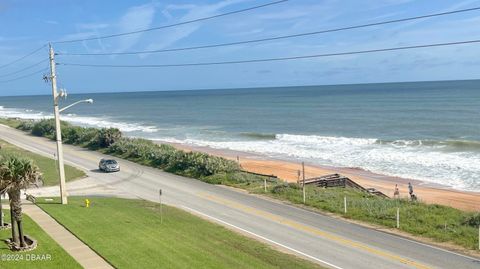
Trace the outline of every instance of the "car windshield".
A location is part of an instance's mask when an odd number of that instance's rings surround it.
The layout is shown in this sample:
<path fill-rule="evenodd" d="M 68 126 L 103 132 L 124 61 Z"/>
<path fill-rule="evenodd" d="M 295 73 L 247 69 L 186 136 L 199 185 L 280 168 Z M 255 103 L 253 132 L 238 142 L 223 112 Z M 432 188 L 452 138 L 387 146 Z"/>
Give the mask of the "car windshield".
<path fill-rule="evenodd" d="M 105 164 L 116 164 L 118 163 L 114 160 L 107 160 L 106 159 Z"/>

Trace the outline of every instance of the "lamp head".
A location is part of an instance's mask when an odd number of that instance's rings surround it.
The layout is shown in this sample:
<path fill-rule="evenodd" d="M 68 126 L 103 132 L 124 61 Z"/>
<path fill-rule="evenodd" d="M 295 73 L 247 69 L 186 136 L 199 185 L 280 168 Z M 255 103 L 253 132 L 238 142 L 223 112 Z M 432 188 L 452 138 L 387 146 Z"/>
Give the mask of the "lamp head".
<path fill-rule="evenodd" d="M 93 103 L 93 99 L 89 99 L 85 100 L 85 102 L 92 104 Z"/>

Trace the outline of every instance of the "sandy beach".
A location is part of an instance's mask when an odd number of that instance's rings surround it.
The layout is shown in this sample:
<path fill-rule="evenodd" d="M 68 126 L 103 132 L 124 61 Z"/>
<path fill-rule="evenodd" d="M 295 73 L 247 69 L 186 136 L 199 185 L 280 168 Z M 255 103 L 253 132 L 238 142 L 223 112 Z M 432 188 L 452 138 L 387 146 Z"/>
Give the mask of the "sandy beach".
<path fill-rule="evenodd" d="M 305 163 L 305 174 L 306 178 L 316 177 L 336 173 L 346 176 L 366 188 L 374 188 L 393 198 L 395 184 L 398 184 L 401 197 L 408 197 L 408 190 L 407 186 L 410 181 L 414 187 L 414 192 L 420 200 L 428 203 L 445 205 L 468 211 L 480 211 L 480 193 L 476 192 L 459 191 L 446 186 L 421 181 L 378 174 L 356 168 L 347 168 L 322 166 Z M 234 160 L 238 159 L 241 165 L 245 170 L 258 173 L 277 176 L 279 178 L 291 182 L 297 182 L 301 168 L 301 163 L 296 163 L 291 161 L 279 160 L 256 154 L 226 150 L 215 149 L 208 147 L 192 146 L 183 144 L 169 143 L 177 148 L 188 151 L 200 151 Z"/>

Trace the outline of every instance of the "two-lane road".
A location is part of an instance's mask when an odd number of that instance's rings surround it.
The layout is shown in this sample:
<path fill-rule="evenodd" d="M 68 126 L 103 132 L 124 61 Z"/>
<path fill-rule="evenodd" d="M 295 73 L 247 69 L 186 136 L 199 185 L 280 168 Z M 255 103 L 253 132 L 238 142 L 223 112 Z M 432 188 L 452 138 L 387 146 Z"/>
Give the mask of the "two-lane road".
<path fill-rule="evenodd" d="M 330 268 L 386 268 L 390 269 L 403 268 L 415 268 L 424 269 L 431 268 L 480 269 L 480 260 L 357 225 L 345 221 L 266 199 L 228 188 L 208 184 L 192 179 L 174 175 L 155 169 L 139 165 L 128 161 L 120 160 L 122 171 L 118 173 L 106 174 L 96 172 L 99 158 L 106 157 L 100 153 L 66 145 L 64 148 L 66 161 L 86 170 L 89 177 L 96 180 L 101 185 L 152 201 L 158 201 L 158 190 L 162 189 L 165 202 L 244 233 L 303 257 L 310 259 Z M 55 152 L 55 143 L 46 139 L 29 136 L 22 132 L 5 126 L 0 126 L 0 138 L 23 148 L 50 156 Z"/>

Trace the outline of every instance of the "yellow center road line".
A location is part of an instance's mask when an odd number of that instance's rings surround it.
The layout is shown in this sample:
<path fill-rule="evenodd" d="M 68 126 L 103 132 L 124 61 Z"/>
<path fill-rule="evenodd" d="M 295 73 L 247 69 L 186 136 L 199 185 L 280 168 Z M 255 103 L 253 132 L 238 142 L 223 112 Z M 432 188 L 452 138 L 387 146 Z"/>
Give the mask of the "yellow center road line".
<path fill-rule="evenodd" d="M 420 269 L 430 269 L 431 267 L 385 251 L 374 248 L 364 244 L 327 232 L 320 230 L 316 228 L 299 223 L 271 213 L 248 206 L 213 195 L 201 192 L 197 195 L 208 200 L 237 209 L 241 211 L 259 216 L 296 229 L 302 231 L 310 233 L 330 240 L 343 245 L 356 248 L 381 257 L 392 260 Z"/>

